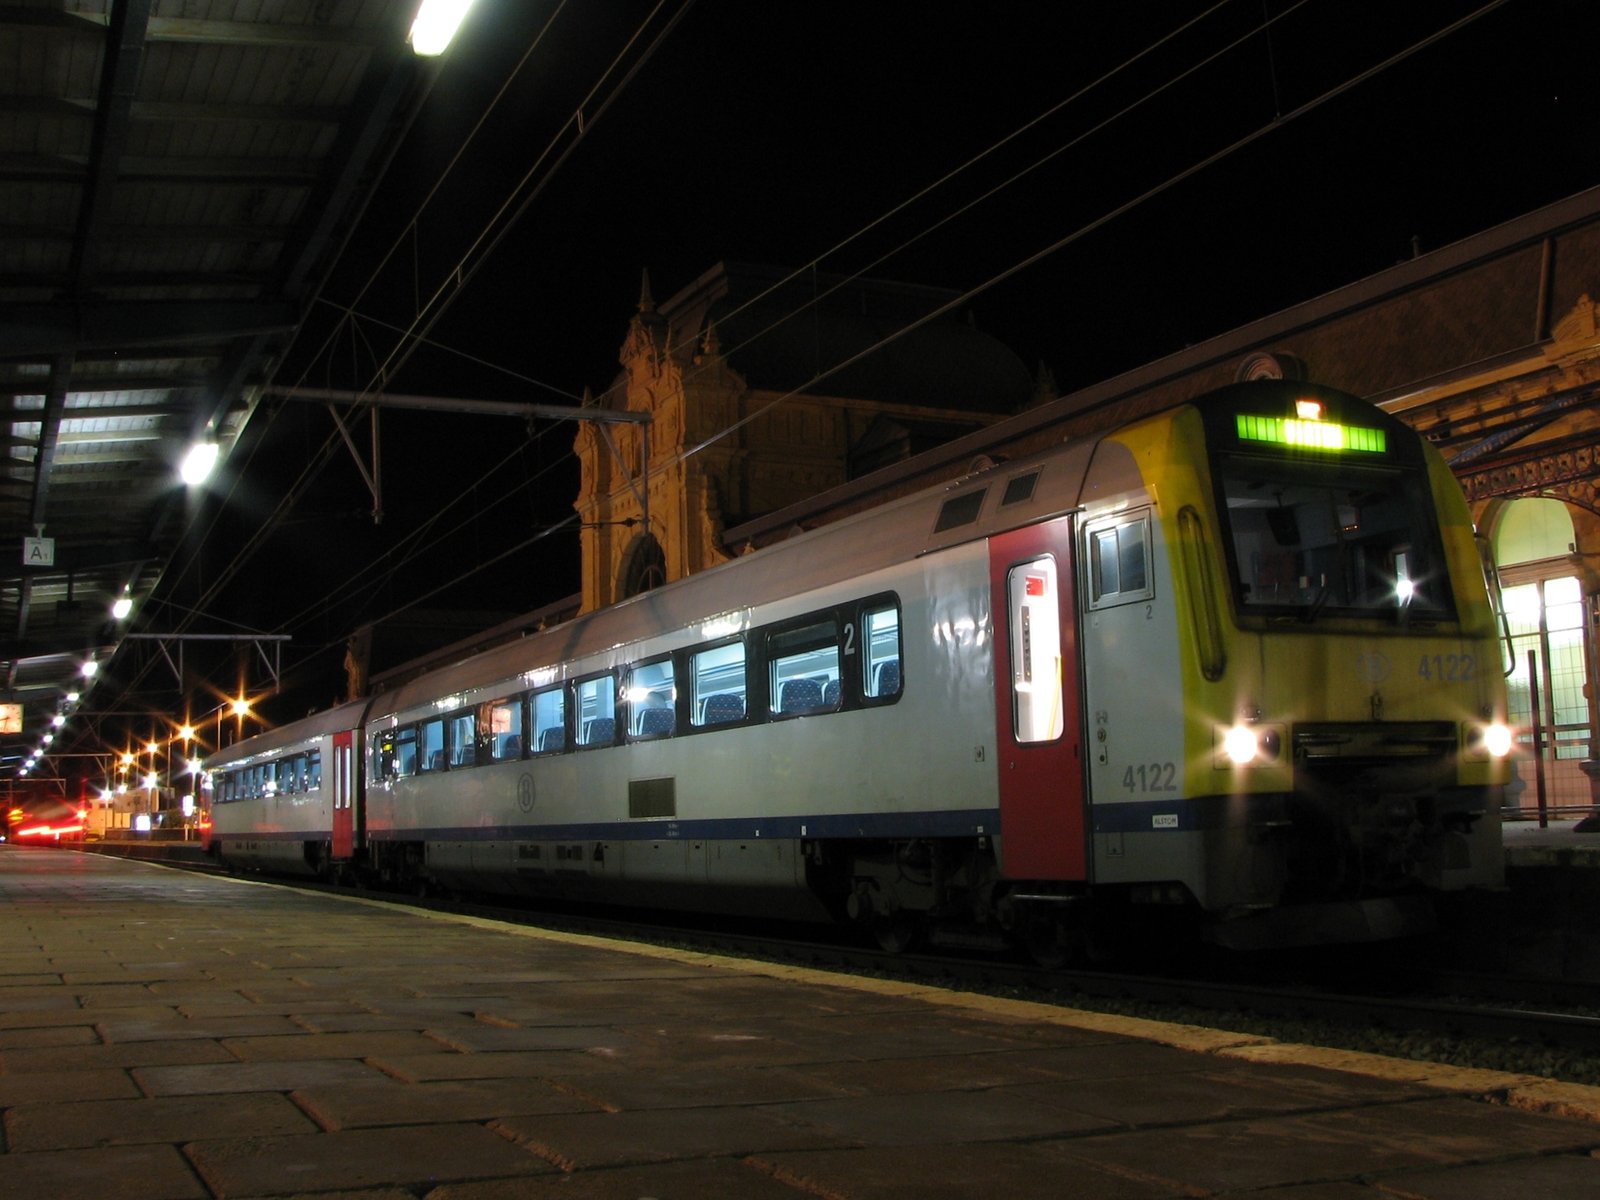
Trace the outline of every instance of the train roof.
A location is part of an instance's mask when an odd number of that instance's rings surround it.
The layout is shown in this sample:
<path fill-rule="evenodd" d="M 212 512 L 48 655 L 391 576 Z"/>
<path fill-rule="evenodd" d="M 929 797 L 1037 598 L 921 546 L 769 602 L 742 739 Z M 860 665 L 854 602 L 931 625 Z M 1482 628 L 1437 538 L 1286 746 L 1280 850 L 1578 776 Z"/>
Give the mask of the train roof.
<path fill-rule="evenodd" d="M 359 698 L 242 740 L 211 755 L 205 761 L 205 769 L 215 769 L 246 759 L 273 752 L 310 739 L 357 728 L 362 722 L 363 715 L 369 702 L 367 698 Z"/>

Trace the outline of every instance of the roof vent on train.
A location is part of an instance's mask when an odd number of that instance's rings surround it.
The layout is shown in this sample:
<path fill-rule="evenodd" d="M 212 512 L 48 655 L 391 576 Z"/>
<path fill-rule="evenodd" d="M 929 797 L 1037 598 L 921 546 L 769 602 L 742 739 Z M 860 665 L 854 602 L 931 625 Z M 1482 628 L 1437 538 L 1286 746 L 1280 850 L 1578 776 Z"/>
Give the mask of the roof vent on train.
<path fill-rule="evenodd" d="M 966 473 L 969 477 L 995 468 L 1007 462 L 1009 456 L 999 455 L 980 454 L 973 459 L 969 465 Z"/>
<path fill-rule="evenodd" d="M 1295 355 L 1283 352 L 1258 352 L 1243 359 L 1236 370 L 1235 382 L 1246 382 L 1264 380 L 1305 381 L 1308 376 L 1306 363 Z"/>
<path fill-rule="evenodd" d="M 979 516 L 988 488 L 976 488 L 945 501 L 942 506 L 933 532 L 937 534 L 945 531 L 974 523 Z"/>

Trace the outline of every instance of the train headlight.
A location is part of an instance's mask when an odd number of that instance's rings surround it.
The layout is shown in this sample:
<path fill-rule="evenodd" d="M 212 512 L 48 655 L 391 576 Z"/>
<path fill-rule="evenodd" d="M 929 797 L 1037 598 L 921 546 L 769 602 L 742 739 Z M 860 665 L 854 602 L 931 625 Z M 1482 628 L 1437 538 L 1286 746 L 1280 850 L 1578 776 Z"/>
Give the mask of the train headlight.
<path fill-rule="evenodd" d="M 1256 732 L 1252 729 L 1244 726 L 1234 726 L 1227 731 L 1223 739 L 1223 749 L 1230 760 L 1237 765 L 1247 765 L 1257 756 L 1259 744 Z"/>
<path fill-rule="evenodd" d="M 1488 726 L 1483 730 L 1482 739 L 1483 745 L 1489 754 L 1497 758 L 1502 758 L 1509 754 L 1513 744 L 1513 736 L 1511 731 L 1505 724 L 1495 723 Z"/>

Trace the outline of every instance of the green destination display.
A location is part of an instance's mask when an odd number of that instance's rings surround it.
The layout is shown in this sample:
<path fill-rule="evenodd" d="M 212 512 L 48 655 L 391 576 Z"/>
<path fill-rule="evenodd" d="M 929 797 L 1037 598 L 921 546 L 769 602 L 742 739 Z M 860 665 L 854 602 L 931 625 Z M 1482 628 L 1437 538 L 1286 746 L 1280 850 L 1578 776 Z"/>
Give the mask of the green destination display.
<path fill-rule="evenodd" d="M 1386 433 L 1380 429 L 1345 426 L 1334 422 L 1237 414 L 1237 432 L 1240 439 L 1333 451 L 1385 452 L 1386 448 Z"/>

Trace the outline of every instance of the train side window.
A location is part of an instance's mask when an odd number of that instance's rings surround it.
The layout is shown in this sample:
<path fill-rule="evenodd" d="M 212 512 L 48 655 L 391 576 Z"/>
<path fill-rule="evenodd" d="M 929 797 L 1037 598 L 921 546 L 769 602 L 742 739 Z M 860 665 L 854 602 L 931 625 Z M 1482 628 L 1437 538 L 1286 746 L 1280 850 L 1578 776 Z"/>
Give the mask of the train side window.
<path fill-rule="evenodd" d="M 1046 556 L 1011 568 L 1008 573 L 1008 598 L 1011 651 L 1011 691 L 1014 735 L 1018 743 L 1040 743 L 1058 740 L 1064 728 L 1060 626 L 1060 603 L 1056 562 L 1052 556 Z"/>
<path fill-rule="evenodd" d="M 673 660 L 668 658 L 634 666 L 629 673 L 625 697 L 628 703 L 630 737 L 637 739 L 670 736 L 674 731 L 676 720 L 676 695 Z"/>
<path fill-rule="evenodd" d="M 321 755 L 320 750 L 312 750 L 307 757 L 307 773 L 308 789 L 314 791 L 321 788 Z"/>
<path fill-rule="evenodd" d="M 899 695 L 902 687 L 900 624 L 898 607 L 863 609 L 860 619 L 863 675 L 862 680 L 863 695 L 870 699 L 888 699 Z"/>
<path fill-rule="evenodd" d="M 420 771 L 424 773 L 445 769 L 445 719 L 440 717 L 418 723 L 418 759 Z"/>
<path fill-rule="evenodd" d="M 616 740 L 616 681 L 614 676 L 608 674 L 579 682 L 575 689 L 575 727 L 578 733 L 577 744 L 584 748 L 614 745 Z"/>
<path fill-rule="evenodd" d="M 746 649 L 743 640 L 691 653 L 688 657 L 691 691 L 690 721 L 693 726 L 702 727 L 744 721 L 747 706 Z"/>
<path fill-rule="evenodd" d="M 452 769 L 476 766 L 476 713 L 471 711 L 452 715 L 448 720 L 448 762 Z"/>
<path fill-rule="evenodd" d="M 837 619 L 830 617 L 800 627 L 769 633 L 767 643 L 767 655 L 770 680 L 770 712 L 774 717 L 830 711 L 841 706 L 839 629 Z"/>
<path fill-rule="evenodd" d="M 537 755 L 558 752 L 566 748 L 567 738 L 565 719 L 566 707 L 566 689 L 560 686 L 533 694 L 531 709 L 533 716 L 532 749 Z"/>
<path fill-rule="evenodd" d="M 1152 599 L 1153 594 L 1150 555 L 1150 518 L 1147 510 L 1129 517 L 1123 513 L 1113 522 L 1088 526 L 1085 534 L 1091 608 L 1099 608 Z"/>
<path fill-rule="evenodd" d="M 290 792 L 299 793 L 306 790 L 306 760 L 304 755 L 297 755 L 286 761 L 288 777 L 285 783 L 285 790 Z"/>
<path fill-rule="evenodd" d="M 396 773 L 398 777 L 409 777 L 417 774 L 417 729 L 409 726 L 397 730 L 394 735 Z"/>
<path fill-rule="evenodd" d="M 523 747 L 523 705 L 521 696 L 490 702 L 480 706 L 479 733 L 485 740 L 490 761 L 503 761 L 521 758 Z"/>

